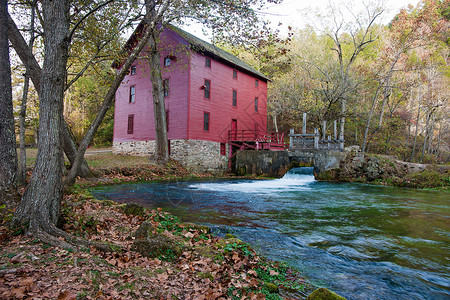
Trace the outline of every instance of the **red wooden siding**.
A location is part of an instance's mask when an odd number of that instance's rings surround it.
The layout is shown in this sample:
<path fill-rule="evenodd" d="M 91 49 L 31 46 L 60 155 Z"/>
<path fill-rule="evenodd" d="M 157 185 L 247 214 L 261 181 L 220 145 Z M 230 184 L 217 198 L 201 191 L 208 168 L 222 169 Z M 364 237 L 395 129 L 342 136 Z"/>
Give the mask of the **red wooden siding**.
<path fill-rule="evenodd" d="M 266 130 L 267 124 L 267 82 L 216 60 L 210 56 L 210 62 L 202 55 L 186 48 L 187 42 L 176 33 L 166 29 L 163 33 L 161 39 L 161 64 L 163 80 L 167 79 L 168 87 L 165 99 L 167 117 L 170 122 L 168 133 L 168 139 L 191 139 L 212 141 L 226 143 L 228 138 L 228 132 L 231 128 L 232 120 L 236 120 L 237 130 Z M 114 142 L 155 140 L 155 136 L 152 91 L 149 68 L 146 58 L 141 58 L 135 62 L 136 73 L 127 75 L 116 93 L 114 132 Z M 128 115 L 133 115 L 133 133 L 128 133 Z M 204 131 L 204 125 L 205 112 L 209 113 L 209 131 Z M 130 86 L 135 86 L 134 103 L 130 103 Z M 206 90 L 205 81 L 209 81 L 209 99 L 205 98 Z M 237 99 L 235 108 L 233 106 L 233 90 L 236 91 Z M 166 57 L 170 57 L 170 66 L 163 66 Z M 255 111 L 255 98 L 258 98 L 258 111 Z M 233 78 L 233 70 L 237 71 L 237 78 Z"/>
<path fill-rule="evenodd" d="M 233 68 L 213 59 L 210 68 L 205 67 L 205 57 L 197 53 L 193 53 L 191 59 L 191 82 L 189 122 L 189 139 L 207 140 L 226 143 L 228 138 L 228 130 L 231 130 L 232 119 L 237 120 L 237 124 L 239 130 L 254 130 L 256 124 L 260 130 L 266 130 L 267 124 L 267 83 L 259 78 L 257 87 L 255 83 L 256 78 L 253 76 L 238 70 L 237 79 L 233 77 Z M 203 114 L 205 111 L 210 112 L 210 129 L 208 133 L 203 130 Z M 210 99 L 205 99 L 202 87 L 206 78 L 211 81 Z M 237 94 L 237 106 L 233 107 L 232 95 L 234 89 Z M 255 112 L 255 98 L 258 98 L 258 112 Z"/>
<path fill-rule="evenodd" d="M 136 75 L 127 75 L 116 93 L 115 110 L 114 135 L 114 142 L 146 140 L 154 140 L 155 136 L 152 88 L 148 63 L 145 58 L 141 58 L 133 64 L 136 68 Z M 188 107 L 189 75 L 189 51 L 186 47 L 187 43 L 182 38 L 168 30 L 163 33 L 161 40 L 161 61 L 162 75 L 163 79 L 168 79 L 169 87 L 168 91 L 169 95 L 165 99 L 166 110 L 169 111 L 170 127 L 168 134 L 169 139 L 187 139 Z M 134 129 L 133 134 L 127 134 L 128 115 L 134 114 Z M 130 86 L 135 86 L 135 103 L 129 103 Z M 164 57 L 171 57 L 170 66 L 163 66 L 164 62 Z"/>

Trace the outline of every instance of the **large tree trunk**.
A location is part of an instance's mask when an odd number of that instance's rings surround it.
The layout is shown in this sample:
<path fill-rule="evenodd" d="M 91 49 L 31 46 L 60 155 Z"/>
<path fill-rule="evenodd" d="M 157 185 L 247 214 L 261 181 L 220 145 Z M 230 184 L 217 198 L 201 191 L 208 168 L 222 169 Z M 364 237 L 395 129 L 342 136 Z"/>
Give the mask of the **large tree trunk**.
<path fill-rule="evenodd" d="M 32 82 L 40 97 L 42 71 L 31 50 L 23 38 L 12 18 L 8 15 L 8 27 L 9 38 L 14 49 L 25 66 Z M 73 166 L 78 150 L 74 141 L 71 136 L 66 123 L 62 129 L 63 139 L 63 149 L 72 166 Z M 87 163 L 83 156 L 81 163 L 80 171 L 77 175 L 84 177 L 88 176 L 91 172 Z"/>
<path fill-rule="evenodd" d="M 9 52 L 9 48 L 7 24 L 7 0 L 0 0 L 0 89 L 0 205 L 5 204 L 8 209 L 12 209 L 15 205 L 18 198 L 16 190 L 17 178 L 17 158 L 15 134 L 12 97 L 11 74 Z"/>
<path fill-rule="evenodd" d="M 39 129 L 38 151 L 35 167 L 29 184 L 24 194 L 21 202 L 15 214 L 15 221 L 22 225 L 28 225 L 30 231 L 39 238 L 43 239 L 57 229 L 55 225 L 60 215 L 60 206 L 63 194 L 62 175 L 61 165 L 63 157 L 61 143 L 61 127 L 63 123 L 63 109 L 64 89 L 66 78 L 66 70 L 68 54 L 69 16 L 69 4 L 67 0 L 42 0 L 44 24 L 44 62 L 42 72 L 41 82 L 39 117 L 40 118 Z"/>
<path fill-rule="evenodd" d="M 156 136 L 155 157 L 156 161 L 160 163 L 165 163 L 169 160 L 168 149 L 167 130 L 164 95 L 160 63 L 160 54 L 157 45 L 157 38 L 152 34 L 149 39 L 149 46 L 150 50 L 149 57 L 151 73 L 150 77 L 152 84 L 152 90 L 154 114 Z"/>

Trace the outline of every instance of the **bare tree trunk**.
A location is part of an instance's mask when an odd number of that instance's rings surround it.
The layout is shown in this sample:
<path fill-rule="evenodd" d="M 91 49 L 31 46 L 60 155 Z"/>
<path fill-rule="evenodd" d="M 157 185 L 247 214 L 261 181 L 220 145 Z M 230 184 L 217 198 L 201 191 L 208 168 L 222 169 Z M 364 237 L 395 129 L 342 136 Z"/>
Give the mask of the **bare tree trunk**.
<path fill-rule="evenodd" d="M 21 184 L 26 184 L 26 147 L 25 140 L 26 126 L 25 121 L 26 115 L 28 94 L 29 86 L 29 82 L 30 78 L 28 72 L 25 72 L 24 81 L 23 94 L 22 99 L 21 108 L 19 116 L 20 130 L 19 136 L 20 144 L 20 162 L 19 166 L 18 179 Z M 34 42 L 35 18 L 35 8 L 36 2 L 33 1 L 31 9 L 30 32 L 30 38 L 28 46 L 31 52 L 33 47 Z"/>
<path fill-rule="evenodd" d="M 31 51 L 19 31 L 16 25 L 8 14 L 8 31 L 11 44 L 25 66 L 32 82 L 40 97 L 41 87 L 41 81 L 42 71 Z M 65 123 L 62 133 L 63 135 L 63 145 L 64 151 L 72 166 L 73 165 L 78 151 L 75 143 L 71 136 L 66 123 Z M 81 164 L 79 176 L 85 177 L 91 174 L 88 164 L 83 158 Z"/>
<path fill-rule="evenodd" d="M 366 148 L 368 136 L 368 134 L 370 127 L 372 117 L 375 109 L 376 103 L 381 86 L 381 83 L 379 83 L 378 87 L 375 94 L 373 98 L 372 105 L 370 110 L 369 115 L 366 126 L 364 135 L 364 139 L 362 148 L 362 152 L 366 152 Z"/>
<path fill-rule="evenodd" d="M 29 77 L 26 72 L 24 78 L 24 83 L 22 99 L 21 108 L 19 116 L 19 122 L 20 130 L 19 128 L 20 157 L 20 161 L 18 175 L 18 180 L 20 184 L 26 184 L 26 153 L 25 134 L 26 126 L 25 121 L 27 105 L 27 101 L 29 85 Z"/>
<path fill-rule="evenodd" d="M 66 78 L 66 70 L 68 53 L 69 17 L 69 2 L 65 0 L 42 0 L 44 25 L 44 61 L 41 82 L 39 116 L 40 120 L 39 129 L 38 153 L 34 170 L 29 184 L 15 213 L 14 219 L 18 224 L 28 226 L 29 230 L 39 238 L 44 240 L 58 229 L 55 225 L 59 219 L 61 202 L 63 194 L 62 175 L 62 145 L 61 129 L 63 122 L 63 111 L 64 89 Z"/>
<path fill-rule="evenodd" d="M 442 118 L 440 122 L 439 123 L 438 139 L 437 142 L 436 155 L 439 156 L 440 152 L 441 141 L 442 133 Z"/>
<path fill-rule="evenodd" d="M 160 54 L 157 47 L 157 39 L 153 33 L 149 39 L 149 46 L 150 50 L 149 57 L 151 73 L 152 90 L 154 114 L 156 136 L 155 159 L 160 163 L 165 163 L 169 160 L 168 150 L 167 131 L 165 111 L 165 107 L 163 87 L 160 64 Z"/>
<path fill-rule="evenodd" d="M 389 87 L 388 85 L 390 81 L 390 76 L 387 80 L 384 91 L 384 93 L 382 105 L 380 115 L 378 126 L 379 127 L 383 126 L 382 125 L 384 112 L 387 100 L 389 99 L 391 92 L 389 92 Z"/>
<path fill-rule="evenodd" d="M 424 140 L 423 146 L 422 153 L 420 161 L 422 164 L 424 156 L 426 149 L 427 144 L 427 140 L 429 128 L 429 121 L 431 117 L 431 113 L 433 112 L 429 111 L 431 112 L 427 112 L 426 124 Z"/>
<path fill-rule="evenodd" d="M 66 156 L 71 164 L 71 170 L 76 162 L 77 155 L 79 150 L 76 145 L 68 127 L 67 123 L 64 120 L 62 129 L 61 127 L 62 133 L 62 138 L 63 138 L 62 142 L 63 149 Z M 77 174 L 75 174 L 75 178 L 77 176 L 86 177 L 90 175 L 91 171 L 84 157 L 84 152 L 83 156 L 80 161 Z"/>
<path fill-rule="evenodd" d="M 436 114 L 433 114 L 433 117 L 431 123 L 429 134 L 429 136 L 428 141 L 429 139 L 428 147 L 428 151 L 429 153 L 433 153 L 433 149 L 434 135 L 434 128 L 436 116 Z"/>
<path fill-rule="evenodd" d="M 422 99 L 421 90 L 421 86 L 419 86 L 419 102 L 417 115 L 416 120 L 416 127 L 414 139 L 412 152 L 410 161 L 413 162 L 414 159 L 416 146 L 418 133 L 419 122 L 421 106 Z"/>
<path fill-rule="evenodd" d="M 339 140 L 340 138 L 340 149 L 341 151 L 344 150 L 343 147 L 344 133 L 345 129 L 345 125 L 346 107 L 346 100 L 344 99 L 342 99 L 341 108 L 341 115 L 342 115 L 340 119 Z"/>
<path fill-rule="evenodd" d="M 0 89 L 0 205 L 5 204 L 7 209 L 11 209 L 15 206 L 18 199 L 17 192 L 17 157 L 15 133 L 14 122 L 12 97 L 11 74 L 9 51 L 8 33 L 7 26 L 7 0 L 0 0 Z"/>

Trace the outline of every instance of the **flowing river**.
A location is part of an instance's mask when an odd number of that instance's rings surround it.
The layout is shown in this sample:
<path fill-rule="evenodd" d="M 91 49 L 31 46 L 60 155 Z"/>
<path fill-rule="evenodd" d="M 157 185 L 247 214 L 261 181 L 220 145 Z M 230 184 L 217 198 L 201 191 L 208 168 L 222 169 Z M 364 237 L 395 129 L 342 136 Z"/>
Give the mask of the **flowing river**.
<path fill-rule="evenodd" d="M 123 202 L 133 201 L 151 207 L 160 207 L 178 216 L 184 221 L 201 223 L 210 226 L 216 234 L 222 235 L 229 232 L 251 244 L 263 254 L 272 259 L 285 261 L 299 269 L 314 284 L 326 287 L 349 299 L 450 299 L 450 193 L 346 183 L 316 182 L 312 174 L 312 168 L 295 168 L 279 180 L 215 180 L 137 183 L 97 188 L 90 190 L 95 197 Z"/>

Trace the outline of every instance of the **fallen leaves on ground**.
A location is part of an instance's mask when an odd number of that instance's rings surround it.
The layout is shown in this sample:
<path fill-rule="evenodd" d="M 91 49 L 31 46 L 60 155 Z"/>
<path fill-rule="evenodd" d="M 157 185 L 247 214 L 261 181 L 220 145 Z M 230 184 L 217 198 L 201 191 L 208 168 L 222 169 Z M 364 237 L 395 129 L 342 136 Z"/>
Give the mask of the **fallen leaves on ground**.
<path fill-rule="evenodd" d="M 0 227 L 0 299 L 9 299 L 179 299 L 266 299 L 266 295 L 270 295 L 272 299 L 280 298 L 278 294 L 270 294 L 263 288 L 267 281 L 278 279 L 280 275 L 275 263 L 268 262 L 247 245 L 236 242 L 236 239 L 225 240 L 207 233 L 204 228 L 177 222 L 176 218 L 160 209 L 148 210 L 142 215 L 126 215 L 122 209 L 123 204 L 86 198 L 84 193 L 72 193 L 64 198 L 61 227 L 67 232 L 94 241 L 98 241 L 122 247 L 123 251 L 105 253 L 92 248 L 81 248 L 77 251 L 70 251 L 49 246 L 26 235 L 14 236 L 4 227 Z M 179 257 L 167 257 L 149 258 L 131 250 L 134 238 L 132 234 L 144 221 L 148 221 L 163 234 L 177 241 L 184 249 Z M 297 274 L 290 279 L 300 285 L 305 284 Z M 300 297 L 286 297 L 290 299 L 297 299 Z M 133 179 L 140 175 L 130 175 Z"/>

